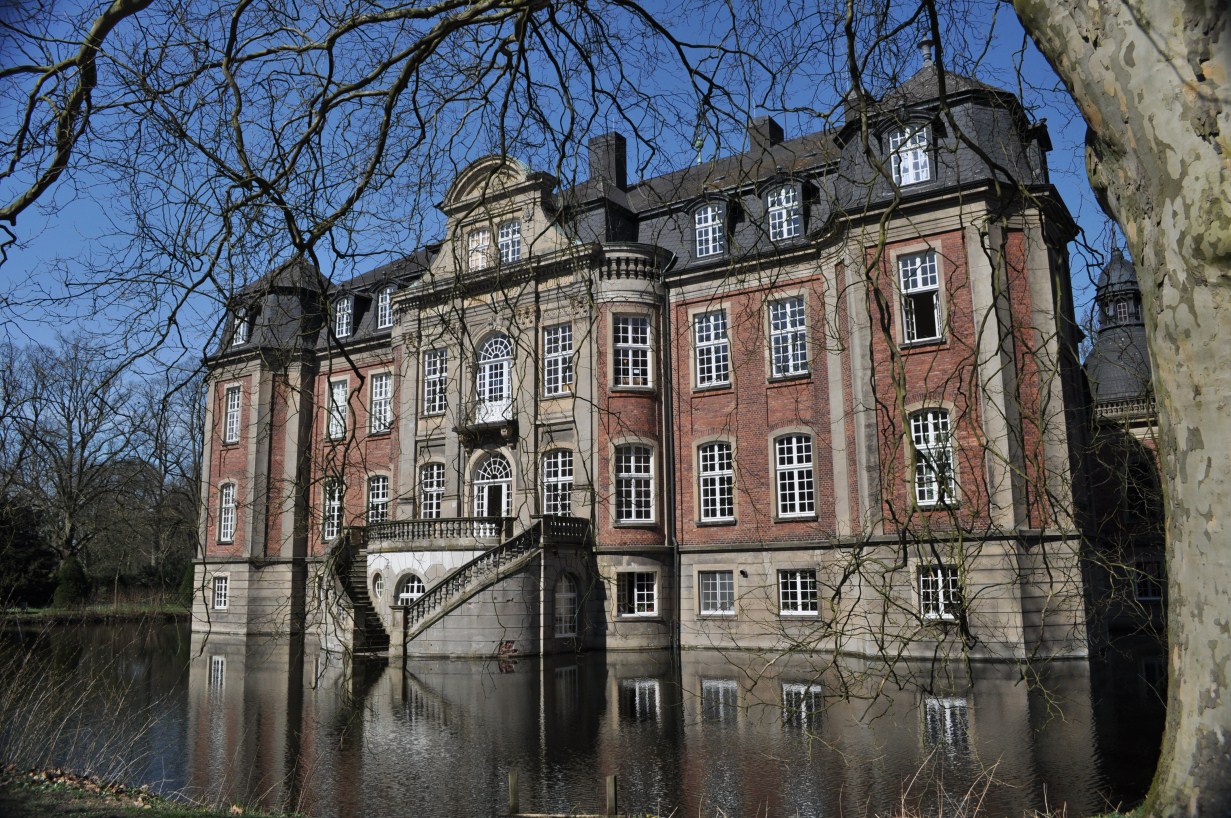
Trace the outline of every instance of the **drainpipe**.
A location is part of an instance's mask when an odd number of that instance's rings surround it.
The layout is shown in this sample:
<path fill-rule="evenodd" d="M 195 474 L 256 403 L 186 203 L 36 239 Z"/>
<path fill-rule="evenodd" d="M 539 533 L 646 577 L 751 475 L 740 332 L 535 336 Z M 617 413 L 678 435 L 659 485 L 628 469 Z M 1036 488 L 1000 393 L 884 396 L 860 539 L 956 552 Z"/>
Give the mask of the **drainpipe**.
<path fill-rule="evenodd" d="M 676 493 L 676 480 L 677 476 L 674 427 L 673 372 L 674 350 L 671 317 L 671 304 L 665 280 L 663 286 L 663 334 L 664 342 L 660 343 L 661 379 L 663 394 L 664 506 L 665 543 L 671 550 L 674 579 L 673 608 L 673 622 L 671 628 L 673 655 L 677 656 L 680 647 L 681 605 L 682 600 L 680 575 L 681 565 L 677 534 Z"/>

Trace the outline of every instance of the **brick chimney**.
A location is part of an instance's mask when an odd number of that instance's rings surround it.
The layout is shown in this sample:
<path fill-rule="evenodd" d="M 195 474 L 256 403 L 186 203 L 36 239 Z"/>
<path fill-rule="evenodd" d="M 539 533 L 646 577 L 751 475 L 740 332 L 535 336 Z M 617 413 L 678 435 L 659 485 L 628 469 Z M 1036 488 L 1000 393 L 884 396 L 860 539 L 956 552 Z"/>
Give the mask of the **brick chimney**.
<path fill-rule="evenodd" d="M 748 124 L 749 148 L 755 154 L 764 153 L 771 147 L 782 142 L 784 137 L 783 128 L 769 115 L 753 118 Z"/>

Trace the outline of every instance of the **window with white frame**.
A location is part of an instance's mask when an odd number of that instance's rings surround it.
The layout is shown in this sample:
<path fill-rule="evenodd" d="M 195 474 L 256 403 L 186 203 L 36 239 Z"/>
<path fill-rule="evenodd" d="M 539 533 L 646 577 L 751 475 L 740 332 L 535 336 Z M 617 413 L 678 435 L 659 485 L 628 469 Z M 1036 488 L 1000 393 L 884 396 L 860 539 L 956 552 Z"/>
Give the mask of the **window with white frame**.
<path fill-rule="evenodd" d="M 349 337 L 353 330 L 354 302 L 353 297 L 345 296 L 335 300 L 334 305 L 333 322 L 334 334 L 339 338 Z"/>
<path fill-rule="evenodd" d="M 734 480 L 732 448 L 728 442 L 717 442 L 701 446 L 698 451 L 699 467 L 698 471 L 700 510 L 700 520 L 705 521 L 721 521 L 734 519 Z"/>
<path fill-rule="evenodd" d="M 233 330 L 231 342 L 231 346 L 241 346 L 248 342 L 250 335 L 250 317 L 248 311 L 244 310 L 239 310 L 235 312 L 233 319 Z"/>
<path fill-rule="evenodd" d="M 385 522 L 388 518 L 389 502 L 390 497 L 389 490 L 390 486 L 389 477 L 380 475 L 368 478 L 368 511 L 367 518 L 369 523 Z"/>
<path fill-rule="evenodd" d="M 330 381 L 329 386 L 329 398 L 327 428 L 327 437 L 336 440 L 345 437 L 347 429 L 348 403 L 348 385 L 346 381 Z"/>
<path fill-rule="evenodd" d="M 921 506 L 933 506 L 953 503 L 957 501 L 954 474 L 949 411 L 941 409 L 929 409 L 913 413 L 910 417 L 911 433 L 914 452 L 914 489 L 916 503 Z"/>
<path fill-rule="evenodd" d="M 576 584 L 568 574 L 562 574 L 558 579 L 555 585 L 553 597 L 554 603 L 554 633 L 556 637 L 573 637 L 577 635 L 578 594 Z"/>
<path fill-rule="evenodd" d="M 909 343 L 933 340 L 941 337 L 942 324 L 937 256 L 934 250 L 920 253 L 899 256 L 898 262 L 903 318 L 903 343 Z"/>
<path fill-rule="evenodd" d="M 343 485 L 339 480 L 330 479 L 325 482 L 323 492 L 323 514 L 322 535 L 325 540 L 332 540 L 337 538 L 341 532 L 343 497 Z"/>
<path fill-rule="evenodd" d="M 806 373 L 808 369 L 808 361 L 805 304 L 803 297 L 794 297 L 772 302 L 769 307 L 771 354 L 771 371 L 773 377 L 784 377 Z"/>
<path fill-rule="evenodd" d="M 818 593 L 816 571 L 811 569 L 795 569 L 791 570 L 779 570 L 778 575 L 780 614 L 784 616 L 810 616 L 818 614 Z"/>
<path fill-rule="evenodd" d="M 698 571 L 698 578 L 700 609 L 701 615 L 730 615 L 735 613 L 735 597 L 733 571 Z"/>
<path fill-rule="evenodd" d="M 423 415 L 434 415 L 443 413 L 446 408 L 447 349 L 434 349 L 423 352 Z"/>
<path fill-rule="evenodd" d="M 373 597 L 378 600 L 382 599 L 385 583 L 384 575 L 378 572 L 373 575 L 372 580 L 372 585 Z"/>
<path fill-rule="evenodd" d="M 223 610 L 227 609 L 229 601 L 229 577 L 224 575 L 220 575 L 213 578 L 213 591 L 212 608 L 216 610 Z"/>
<path fill-rule="evenodd" d="M 498 247 L 501 262 L 507 264 L 519 262 L 522 257 L 522 244 L 521 223 L 517 219 L 499 224 L 498 231 Z"/>
<path fill-rule="evenodd" d="M 919 590 L 920 612 L 924 619 L 953 621 L 958 618 L 962 602 L 962 591 L 957 567 L 949 565 L 922 566 L 919 570 Z"/>
<path fill-rule="evenodd" d="M 613 382 L 616 387 L 634 387 L 650 385 L 650 322 L 647 316 L 626 315 L 614 317 L 614 361 Z"/>
<path fill-rule="evenodd" d="M 653 521 L 654 497 L 652 449 L 643 445 L 623 445 L 616 448 L 616 521 L 621 524 Z"/>
<path fill-rule="evenodd" d="M 468 236 L 468 258 L 467 269 L 471 271 L 478 271 L 488 268 L 492 263 L 491 242 L 491 230 L 486 228 L 479 228 L 470 232 Z"/>
<path fill-rule="evenodd" d="M 571 392 L 573 381 L 573 367 L 572 363 L 573 341 L 571 324 L 562 324 L 545 328 L 543 338 L 544 370 L 543 374 L 544 394 L 548 396 L 564 395 Z"/>
<path fill-rule="evenodd" d="M 444 491 L 444 465 L 439 463 L 429 463 L 421 466 L 419 476 L 420 492 L 419 515 L 420 519 L 438 519 L 441 515 L 442 500 Z"/>
<path fill-rule="evenodd" d="M 730 384 L 730 349 L 728 337 L 726 312 L 722 309 L 694 316 L 694 326 L 697 386 L 701 387 L 719 385 Z"/>
<path fill-rule="evenodd" d="M 481 403 L 502 405 L 511 399 L 511 368 L 513 348 L 508 336 L 500 332 L 490 337 L 481 347 L 478 355 L 476 385 L 477 397 Z"/>
<path fill-rule="evenodd" d="M 240 426 L 242 395 L 242 386 L 230 386 L 225 391 L 225 406 L 223 443 L 237 443 L 240 438 Z"/>
<path fill-rule="evenodd" d="M 617 614 L 621 616 L 653 616 L 657 614 L 657 572 L 619 572 L 617 576 Z"/>
<path fill-rule="evenodd" d="M 573 488 L 573 452 L 568 450 L 554 450 L 543 455 L 542 462 L 542 514 L 547 515 L 567 516 L 572 514 L 571 499 Z"/>
<path fill-rule="evenodd" d="M 375 433 L 387 432 L 391 429 L 392 421 L 392 375 L 388 373 L 379 373 L 371 376 L 370 385 L 371 394 L 370 401 L 370 432 Z"/>
<path fill-rule="evenodd" d="M 694 214 L 696 257 L 703 258 L 721 254 L 725 251 L 725 236 L 724 213 L 725 209 L 722 204 L 714 203 L 701 206 Z"/>
<path fill-rule="evenodd" d="M 219 511 L 218 538 L 220 542 L 233 542 L 236 530 L 236 485 L 232 483 L 226 483 L 219 487 Z"/>
<path fill-rule="evenodd" d="M 815 514 L 815 496 L 813 467 L 812 438 L 806 435 L 789 435 L 779 438 L 775 443 L 775 451 L 777 494 L 777 509 L 779 517 L 791 517 L 810 516 Z"/>
<path fill-rule="evenodd" d="M 930 177 L 930 169 L 928 153 L 928 130 L 926 126 L 913 126 L 896 130 L 889 135 L 889 144 L 892 175 L 895 183 L 902 186 L 927 181 Z"/>
<path fill-rule="evenodd" d="M 380 289 L 377 300 L 377 328 L 381 329 L 391 327 L 394 322 L 394 314 L 393 310 L 392 299 L 395 289 L 394 285 L 389 285 Z"/>
<path fill-rule="evenodd" d="M 770 238 L 775 242 L 799 236 L 801 232 L 801 216 L 798 189 L 792 185 L 784 185 L 770 191 L 767 198 Z"/>
<path fill-rule="evenodd" d="M 783 707 L 783 722 L 785 727 L 816 730 L 819 726 L 824 706 L 821 685 L 813 683 L 782 683 Z"/>
<path fill-rule="evenodd" d="M 422 596 L 426 591 L 426 586 L 422 579 L 414 574 L 410 574 L 400 579 L 395 589 L 396 605 L 403 606 L 409 605 Z"/>

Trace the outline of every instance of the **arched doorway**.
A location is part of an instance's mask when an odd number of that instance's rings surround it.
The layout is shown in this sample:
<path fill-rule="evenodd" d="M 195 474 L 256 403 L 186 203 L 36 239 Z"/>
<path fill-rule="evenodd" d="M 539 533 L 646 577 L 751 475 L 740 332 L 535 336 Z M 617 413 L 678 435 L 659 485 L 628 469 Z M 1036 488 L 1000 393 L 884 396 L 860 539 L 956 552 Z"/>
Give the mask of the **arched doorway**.
<path fill-rule="evenodd" d="M 512 487 L 511 470 L 507 459 L 499 454 L 491 454 L 482 460 L 475 469 L 473 483 L 473 508 L 475 518 L 492 519 L 490 523 L 476 523 L 476 536 L 491 537 L 501 534 L 503 527 L 503 518 L 512 517 Z"/>

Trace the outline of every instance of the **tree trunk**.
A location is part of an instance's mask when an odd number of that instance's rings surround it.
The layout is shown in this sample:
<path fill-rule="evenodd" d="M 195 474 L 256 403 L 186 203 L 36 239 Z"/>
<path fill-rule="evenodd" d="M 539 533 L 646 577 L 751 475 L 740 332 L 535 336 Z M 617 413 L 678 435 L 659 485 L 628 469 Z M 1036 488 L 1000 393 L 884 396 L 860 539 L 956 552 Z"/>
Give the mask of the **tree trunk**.
<path fill-rule="evenodd" d="M 1166 731 L 1159 766 L 1146 806 L 1146 815 L 1231 816 L 1231 609 L 1227 595 L 1231 580 L 1231 484 L 1227 471 L 1231 441 L 1231 363 L 1226 352 L 1231 334 L 1231 120 L 1226 107 L 1231 94 L 1231 15 L 1226 0 L 1125 0 L 1058 4 L 1041 0 L 1014 0 L 1021 21 L 1072 92 L 1088 124 L 1088 169 L 1105 208 L 1120 224 L 1130 245 L 1143 293 L 1159 420 L 1167 520 L 1170 677 Z"/>

